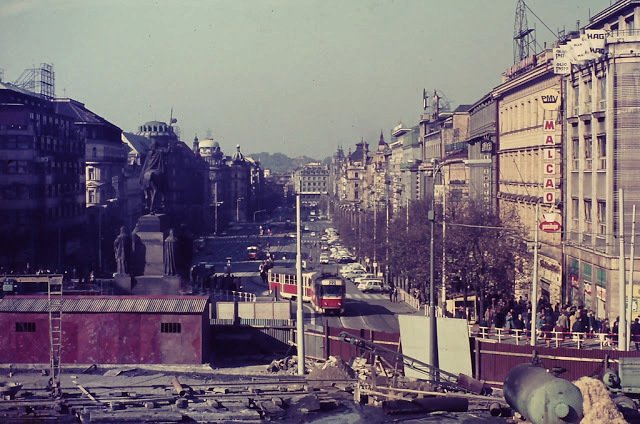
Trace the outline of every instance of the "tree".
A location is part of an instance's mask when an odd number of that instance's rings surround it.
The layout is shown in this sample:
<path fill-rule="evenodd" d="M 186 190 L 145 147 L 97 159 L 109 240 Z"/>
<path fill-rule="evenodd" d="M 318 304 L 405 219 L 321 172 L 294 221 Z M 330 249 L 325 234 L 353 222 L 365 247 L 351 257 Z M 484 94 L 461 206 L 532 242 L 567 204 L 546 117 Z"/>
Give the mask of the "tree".
<path fill-rule="evenodd" d="M 407 226 L 406 215 L 406 209 L 400 210 L 391 221 L 389 231 L 389 258 L 390 266 L 395 273 L 409 278 L 419 287 L 423 295 L 425 295 L 429 276 L 429 227 L 427 217 L 428 202 L 420 201 L 411 203 L 409 214 L 413 218 Z"/>
<path fill-rule="evenodd" d="M 449 292 L 462 292 L 465 296 L 469 290 L 476 295 L 480 308 L 478 318 L 482 319 L 484 315 L 485 301 L 488 295 L 498 295 L 505 298 L 510 298 L 514 292 L 516 268 L 519 262 L 530 255 L 524 242 L 526 233 L 516 213 L 503 211 L 502 217 L 469 200 L 465 200 L 459 207 L 451 208 L 446 212 L 447 229 L 445 250 L 446 254 L 446 269 Z"/>

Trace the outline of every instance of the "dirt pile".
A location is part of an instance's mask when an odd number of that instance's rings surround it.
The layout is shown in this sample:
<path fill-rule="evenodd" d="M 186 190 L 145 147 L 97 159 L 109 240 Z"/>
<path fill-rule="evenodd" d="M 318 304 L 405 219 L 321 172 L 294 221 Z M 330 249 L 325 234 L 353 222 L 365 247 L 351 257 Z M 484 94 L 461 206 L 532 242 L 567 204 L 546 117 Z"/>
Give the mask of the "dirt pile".
<path fill-rule="evenodd" d="M 336 357 L 330 356 L 329 359 L 323 362 L 318 362 L 311 367 L 309 373 L 309 380 L 335 381 L 352 380 L 355 378 L 355 373 L 353 369 L 341 359 Z"/>

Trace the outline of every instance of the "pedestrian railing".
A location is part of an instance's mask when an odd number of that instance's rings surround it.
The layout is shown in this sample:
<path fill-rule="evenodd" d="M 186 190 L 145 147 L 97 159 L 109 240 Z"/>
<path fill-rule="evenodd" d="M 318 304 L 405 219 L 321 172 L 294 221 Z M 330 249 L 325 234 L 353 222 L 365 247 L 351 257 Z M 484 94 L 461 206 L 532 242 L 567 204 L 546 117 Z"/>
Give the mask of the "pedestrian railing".
<path fill-rule="evenodd" d="M 238 291 L 221 290 L 215 289 L 210 291 L 210 296 L 214 299 L 219 301 L 223 301 L 254 302 L 256 301 L 256 295 L 253 293 Z"/>
<path fill-rule="evenodd" d="M 581 332 L 570 332 L 550 330 L 537 330 L 536 337 L 536 344 L 558 347 L 574 347 L 579 349 L 586 348 L 612 349 L 617 347 L 617 334 L 607 333 Z M 470 336 L 485 340 L 494 340 L 500 343 L 513 343 L 517 345 L 530 344 L 530 331 L 523 329 L 508 329 L 492 327 L 480 326 L 473 324 L 469 324 L 469 332 Z"/>
<path fill-rule="evenodd" d="M 398 288 L 398 294 L 399 300 L 400 300 L 406 303 L 410 306 L 417 310 L 421 310 L 421 307 L 419 299 L 407 292 L 403 289 L 399 287 Z"/>

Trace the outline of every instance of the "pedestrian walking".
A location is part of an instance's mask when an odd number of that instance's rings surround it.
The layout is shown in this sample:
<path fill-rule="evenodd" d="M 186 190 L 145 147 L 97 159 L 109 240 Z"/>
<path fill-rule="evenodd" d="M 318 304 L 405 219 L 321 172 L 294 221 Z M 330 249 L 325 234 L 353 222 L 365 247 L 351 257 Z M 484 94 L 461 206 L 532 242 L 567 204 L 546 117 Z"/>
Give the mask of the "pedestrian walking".
<path fill-rule="evenodd" d="M 398 291 L 397 287 L 394 287 L 393 290 L 393 296 L 394 300 L 392 301 L 397 302 L 398 302 Z"/>
<path fill-rule="evenodd" d="M 389 291 L 389 298 L 390 302 L 394 303 L 394 292 L 395 288 L 394 288 Z"/>

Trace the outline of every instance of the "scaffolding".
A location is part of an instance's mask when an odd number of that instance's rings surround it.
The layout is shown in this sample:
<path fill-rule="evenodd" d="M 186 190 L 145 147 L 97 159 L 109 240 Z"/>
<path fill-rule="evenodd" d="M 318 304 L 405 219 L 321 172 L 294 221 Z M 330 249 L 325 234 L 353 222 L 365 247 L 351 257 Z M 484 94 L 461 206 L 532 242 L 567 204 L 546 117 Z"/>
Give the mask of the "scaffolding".
<path fill-rule="evenodd" d="M 529 28 L 527 18 L 527 7 L 524 0 L 518 0 L 515 13 L 514 32 L 513 40 L 514 40 L 513 52 L 514 58 L 514 65 L 521 61 L 536 53 L 535 50 L 536 39 L 535 41 L 534 29 Z"/>
<path fill-rule="evenodd" d="M 20 76 L 13 84 L 17 86 L 40 95 L 45 98 L 51 99 L 55 97 L 55 75 L 52 64 L 42 63 L 39 68 L 33 67 L 34 68 L 25 69 Z"/>
<path fill-rule="evenodd" d="M 48 283 L 48 302 L 49 318 L 50 340 L 50 377 L 49 382 L 52 396 L 58 398 L 61 394 L 60 378 L 61 370 L 62 334 L 63 275 L 50 275 Z"/>

